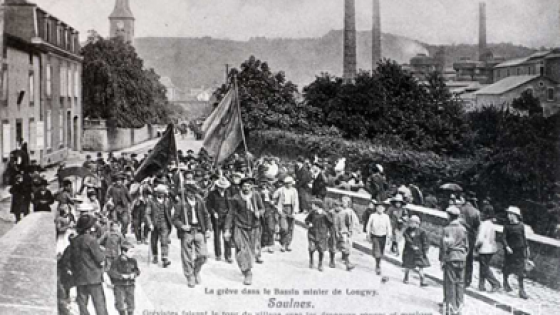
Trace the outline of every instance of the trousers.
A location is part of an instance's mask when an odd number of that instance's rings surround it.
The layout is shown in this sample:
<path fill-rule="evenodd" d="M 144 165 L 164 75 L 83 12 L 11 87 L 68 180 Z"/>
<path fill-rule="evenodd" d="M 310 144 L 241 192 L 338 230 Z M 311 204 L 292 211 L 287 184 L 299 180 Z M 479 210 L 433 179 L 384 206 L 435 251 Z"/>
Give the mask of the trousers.
<path fill-rule="evenodd" d="M 207 252 L 205 236 L 202 232 L 197 231 L 195 232 L 188 232 L 184 234 L 181 240 L 181 252 L 182 264 L 184 275 L 188 278 L 199 272 L 202 266 L 206 261 L 207 256 Z"/>
<path fill-rule="evenodd" d="M 118 311 L 127 311 L 131 314 L 133 313 L 135 306 L 135 300 L 134 295 L 135 285 L 115 285 L 114 289 L 115 301 L 115 306 Z"/>
<path fill-rule="evenodd" d="M 465 262 L 461 261 L 462 262 L 446 262 L 444 266 L 444 288 L 445 314 L 455 314 L 460 312 L 463 305 L 464 297 L 464 292 Z"/>
<path fill-rule="evenodd" d="M 490 263 L 493 256 L 493 254 L 479 254 L 479 287 L 484 289 L 486 280 L 491 284 L 494 289 L 500 287 L 500 283 L 495 277 L 490 267 Z"/>
<path fill-rule="evenodd" d="M 95 311 L 97 315 L 106 315 L 108 314 L 105 297 L 102 285 L 100 282 L 99 284 L 83 285 L 77 287 L 77 299 L 76 299 L 79 309 L 81 315 L 88 315 L 90 314 L 88 310 L 89 298 L 91 297 L 94 305 Z"/>
<path fill-rule="evenodd" d="M 468 251 L 466 260 L 465 281 L 467 287 L 471 285 L 473 272 L 474 256 L 474 252 L 476 240 L 476 236 L 469 236 L 468 242 Z"/>
<path fill-rule="evenodd" d="M 163 260 L 167 259 L 169 251 L 169 236 L 170 232 L 165 225 L 161 227 L 155 226 L 154 225 L 154 229 L 151 234 L 151 246 L 154 257 L 158 257 L 158 240 L 160 241 L 161 251 L 161 256 Z"/>
<path fill-rule="evenodd" d="M 224 244 L 224 254 L 226 259 L 231 258 L 232 254 L 231 245 L 231 241 L 224 238 L 223 237 L 225 230 L 225 222 L 214 218 L 212 219 L 214 238 L 214 250 L 216 257 L 222 257 L 222 239 Z"/>
<path fill-rule="evenodd" d="M 280 242 L 282 246 L 290 246 L 292 242 L 293 237 L 294 225 L 295 221 L 293 217 L 286 216 L 285 214 L 281 214 L 280 221 L 281 221 L 280 226 Z"/>

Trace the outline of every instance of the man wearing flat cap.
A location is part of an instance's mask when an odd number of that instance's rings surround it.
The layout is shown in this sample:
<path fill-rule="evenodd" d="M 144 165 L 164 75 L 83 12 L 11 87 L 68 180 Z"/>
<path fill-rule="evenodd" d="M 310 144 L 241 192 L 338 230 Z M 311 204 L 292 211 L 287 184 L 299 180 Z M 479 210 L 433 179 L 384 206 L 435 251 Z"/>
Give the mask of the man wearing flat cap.
<path fill-rule="evenodd" d="M 199 191 L 198 187 L 192 184 L 187 184 L 185 187 L 185 200 L 181 200 L 177 203 L 173 221 L 178 233 L 178 236 L 181 240 L 181 256 L 184 275 L 187 279 L 189 288 L 193 288 L 197 284 L 201 284 L 202 282 L 200 274 L 201 270 L 207 259 L 207 251 L 206 238 L 210 238 L 211 228 L 211 221 L 204 200 L 198 195 Z"/>
<path fill-rule="evenodd" d="M 279 219 L 281 251 L 291 251 L 290 246 L 292 242 L 295 219 L 294 215 L 299 212 L 300 208 L 298 190 L 294 187 L 295 181 L 290 175 L 284 179 L 284 186 L 278 189 L 273 195 L 273 199 L 277 201 L 277 210 L 280 215 Z"/>
<path fill-rule="evenodd" d="M 465 274 L 465 267 L 468 248 L 468 240 L 467 231 L 460 218 L 461 210 L 455 206 L 450 206 L 446 211 L 449 217 L 449 224 L 444 228 L 440 246 L 440 251 L 439 258 L 444 274 L 444 310 L 443 314 L 459 314 L 463 306 Z"/>
<path fill-rule="evenodd" d="M 106 305 L 106 301 L 102 284 L 103 282 L 103 263 L 105 260 L 105 255 L 101 249 L 97 239 L 92 235 L 97 221 L 95 217 L 88 215 L 84 215 L 78 219 L 76 226 L 78 235 L 70 240 L 70 244 L 66 249 L 59 263 L 62 269 L 71 271 L 75 285 L 77 286 L 77 296 L 76 300 L 79 308 L 80 314 L 89 314 L 88 310 L 89 298 L 91 297 L 97 315 L 104 315 L 108 314 Z"/>
<path fill-rule="evenodd" d="M 474 259 L 474 251 L 475 247 L 476 239 L 481 223 L 481 216 L 480 211 L 475 207 L 477 200 L 475 192 L 469 192 L 466 197 L 466 201 L 464 205 L 460 208 L 461 212 L 461 218 L 464 225 L 467 230 L 469 248 L 467 256 L 466 265 L 465 286 L 467 287 L 471 286 L 473 269 Z"/>
<path fill-rule="evenodd" d="M 220 261 L 222 256 L 222 238 L 225 231 L 225 224 L 226 218 L 229 212 L 229 199 L 232 198 L 228 189 L 231 185 L 229 181 L 224 177 L 220 177 L 215 183 L 215 188 L 209 192 L 206 202 L 207 208 L 211 216 L 212 220 L 214 235 L 214 252 L 216 256 L 216 260 Z M 231 242 L 224 239 L 224 258 L 229 263 L 233 262 L 231 254 Z"/>
<path fill-rule="evenodd" d="M 170 238 L 169 237 L 172 227 L 172 213 L 174 206 L 172 199 L 168 196 L 168 190 L 166 186 L 159 184 L 154 191 L 154 198 L 149 199 L 147 203 L 145 219 L 151 232 L 151 246 L 153 257 L 153 263 L 158 264 L 158 239 L 160 242 L 162 262 L 164 268 L 168 267 L 171 263 L 168 259 Z"/>
<path fill-rule="evenodd" d="M 128 226 L 130 222 L 130 203 L 132 202 L 132 198 L 127 188 L 124 184 L 124 174 L 120 173 L 120 174 L 115 175 L 113 184 L 108 190 L 106 195 L 108 200 L 111 200 L 114 205 L 114 209 L 112 212 L 111 218 L 112 220 L 121 224 L 121 232 L 124 236 L 127 234 Z"/>
<path fill-rule="evenodd" d="M 236 259 L 241 270 L 244 276 L 244 285 L 251 285 L 252 281 L 252 272 L 253 262 L 256 256 L 257 263 L 261 262 L 259 255 L 260 248 L 257 248 L 261 235 L 261 218 L 265 212 L 265 208 L 261 197 L 259 193 L 253 190 L 253 186 L 256 180 L 252 178 L 244 178 L 241 182 L 241 192 L 233 197 L 230 202 L 230 210 L 226 220 L 225 229 L 226 229 L 225 236 L 228 239 L 233 236 L 233 240 L 236 250 Z"/>

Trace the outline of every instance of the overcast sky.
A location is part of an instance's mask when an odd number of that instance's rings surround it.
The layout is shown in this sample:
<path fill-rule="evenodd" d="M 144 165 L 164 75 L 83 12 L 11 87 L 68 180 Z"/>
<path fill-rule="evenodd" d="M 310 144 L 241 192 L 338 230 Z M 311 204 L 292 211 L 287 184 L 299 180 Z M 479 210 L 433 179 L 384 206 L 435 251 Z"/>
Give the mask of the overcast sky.
<path fill-rule="evenodd" d="M 312 37 L 321 36 L 333 29 L 343 29 L 343 0 L 129 0 L 136 19 L 136 37 L 154 36 L 169 37 L 210 37 L 244 40 L 257 36 L 274 37 Z M 433 44 L 476 43 L 478 36 L 478 0 L 381 0 L 383 32 L 401 35 Z M 487 0 L 488 42 L 510 42 L 534 47 L 545 46 L 560 46 L 560 0 Z M 84 38 L 88 30 L 94 29 L 103 35 L 107 35 L 109 26 L 107 18 L 114 6 L 115 0 L 31 0 L 49 12 L 78 29 Z M 356 0 L 357 24 L 358 31 L 371 29 L 372 19 L 372 0 Z"/>

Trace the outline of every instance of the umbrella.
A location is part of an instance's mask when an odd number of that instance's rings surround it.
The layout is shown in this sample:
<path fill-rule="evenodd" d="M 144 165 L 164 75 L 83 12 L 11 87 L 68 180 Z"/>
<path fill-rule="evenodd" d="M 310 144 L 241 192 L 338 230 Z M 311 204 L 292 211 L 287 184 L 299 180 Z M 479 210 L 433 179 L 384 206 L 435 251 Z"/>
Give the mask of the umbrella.
<path fill-rule="evenodd" d="M 452 183 L 447 183 L 440 186 L 440 189 L 445 190 L 447 190 L 455 192 L 461 192 L 463 191 L 462 187 L 456 184 Z"/>
<path fill-rule="evenodd" d="M 84 167 L 70 167 L 62 169 L 58 173 L 58 175 L 60 179 L 64 179 L 71 176 L 82 177 L 80 178 L 89 177 L 97 177 L 90 170 Z"/>

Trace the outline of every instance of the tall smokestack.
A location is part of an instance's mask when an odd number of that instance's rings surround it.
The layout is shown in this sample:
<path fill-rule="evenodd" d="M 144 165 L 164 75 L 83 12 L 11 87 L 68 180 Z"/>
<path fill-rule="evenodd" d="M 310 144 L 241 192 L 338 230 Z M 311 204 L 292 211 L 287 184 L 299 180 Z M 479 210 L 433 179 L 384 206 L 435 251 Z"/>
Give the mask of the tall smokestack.
<path fill-rule="evenodd" d="M 486 52 L 487 48 L 487 41 L 486 18 L 486 3 L 482 1 L 479 5 L 479 60 L 482 61 Z"/>
<path fill-rule="evenodd" d="M 373 17 L 372 40 L 372 69 L 377 69 L 377 62 L 382 59 L 382 49 L 381 38 L 382 34 L 381 27 L 381 19 L 380 4 L 380 0 L 373 0 Z"/>
<path fill-rule="evenodd" d="M 344 50 L 343 73 L 343 78 L 345 82 L 349 83 L 353 82 L 357 72 L 356 41 L 355 8 L 355 0 L 345 0 L 344 17 Z"/>

